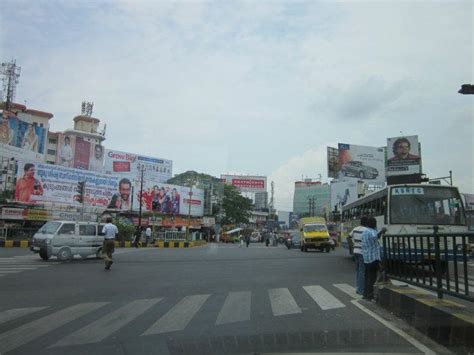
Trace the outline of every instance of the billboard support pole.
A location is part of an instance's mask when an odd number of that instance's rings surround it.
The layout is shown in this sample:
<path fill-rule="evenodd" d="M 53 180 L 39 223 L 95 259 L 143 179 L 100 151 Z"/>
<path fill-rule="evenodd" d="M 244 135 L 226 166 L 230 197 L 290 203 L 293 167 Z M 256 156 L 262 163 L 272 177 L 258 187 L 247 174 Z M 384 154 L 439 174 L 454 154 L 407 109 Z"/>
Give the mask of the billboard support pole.
<path fill-rule="evenodd" d="M 139 215 L 138 224 L 141 229 L 142 211 L 142 199 L 143 185 L 144 167 L 143 165 L 140 170 L 141 170 L 140 188 L 139 199 Z M 133 198 L 132 199 L 133 201 Z"/>

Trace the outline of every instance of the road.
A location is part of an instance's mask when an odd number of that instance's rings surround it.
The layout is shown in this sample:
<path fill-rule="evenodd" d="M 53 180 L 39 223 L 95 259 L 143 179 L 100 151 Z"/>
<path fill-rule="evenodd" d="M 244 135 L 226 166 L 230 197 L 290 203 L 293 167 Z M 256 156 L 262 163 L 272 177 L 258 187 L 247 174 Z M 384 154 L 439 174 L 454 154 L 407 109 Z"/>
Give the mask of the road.
<path fill-rule="evenodd" d="M 374 303 L 358 300 L 353 288 L 354 274 L 352 262 L 343 250 L 327 253 L 314 252 L 304 253 L 282 247 L 266 247 L 261 244 L 251 244 L 249 248 L 240 248 L 236 245 L 211 244 L 204 247 L 188 249 L 118 249 L 114 256 L 115 262 L 110 271 L 105 271 L 101 260 L 93 259 L 60 262 L 52 259 L 46 263 L 25 249 L 0 249 L 0 354 L 198 354 L 297 352 L 334 353 L 424 353 L 445 351 L 409 327 L 385 313 Z"/>

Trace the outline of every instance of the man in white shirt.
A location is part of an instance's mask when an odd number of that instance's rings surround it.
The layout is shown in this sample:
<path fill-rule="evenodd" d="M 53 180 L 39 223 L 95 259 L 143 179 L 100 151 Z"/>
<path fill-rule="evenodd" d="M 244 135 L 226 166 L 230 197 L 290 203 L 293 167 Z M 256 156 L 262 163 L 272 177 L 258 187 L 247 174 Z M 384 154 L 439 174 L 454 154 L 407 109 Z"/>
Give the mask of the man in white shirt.
<path fill-rule="evenodd" d="M 98 172 L 102 172 L 103 170 L 103 148 L 100 144 L 96 144 L 94 148 L 94 155 L 90 158 L 89 165 L 89 170 Z"/>
<path fill-rule="evenodd" d="M 362 234 L 367 228 L 368 217 L 363 216 L 360 221 L 360 225 L 352 230 L 349 234 L 349 238 L 351 238 L 353 247 L 353 253 L 355 258 L 356 266 L 356 293 L 360 295 L 364 295 L 365 281 L 365 266 L 362 254 Z"/>
<path fill-rule="evenodd" d="M 104 234 L 104 238 L 102 252 L 105 263 L 105 270 L 109 270 L 112 264 L 113 264 L 112 255 L 114 251 L 115 243 L 115 239 L 118 235 L 118 228 L 112 222 L 112 218 L 108 217 L 106 220 L 107 223 L 103 226 L 102 233 Z"/>
<path fill-rule="evenodd" d="M 151 240 L 152 234 L 152 229 L 148 226 L 146 229 L 145 233 L 146 239 L 145 244 L 147 247 L 148 242 Z"/>

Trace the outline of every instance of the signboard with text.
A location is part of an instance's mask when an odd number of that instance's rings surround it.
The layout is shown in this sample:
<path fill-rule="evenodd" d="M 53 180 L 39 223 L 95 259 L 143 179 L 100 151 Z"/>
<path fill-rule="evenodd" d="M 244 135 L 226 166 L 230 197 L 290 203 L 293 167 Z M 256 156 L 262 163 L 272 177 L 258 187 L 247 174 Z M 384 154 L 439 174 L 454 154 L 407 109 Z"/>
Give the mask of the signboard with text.
<path fill-rule="evenodd" d="M 267 184 L 267 178 L 264 176 L 251 176 L 229 175 L 221 175 L 221 179 L 223 179 L 226 183 L 234 186 L 242 192 L 265 192 Z"/>

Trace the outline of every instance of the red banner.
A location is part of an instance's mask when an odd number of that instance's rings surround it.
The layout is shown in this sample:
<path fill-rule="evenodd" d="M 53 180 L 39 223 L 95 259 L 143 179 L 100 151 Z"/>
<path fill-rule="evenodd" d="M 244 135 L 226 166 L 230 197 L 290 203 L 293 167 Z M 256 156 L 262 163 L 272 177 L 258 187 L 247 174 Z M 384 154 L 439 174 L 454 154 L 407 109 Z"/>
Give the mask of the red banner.
<path fill-rule="evenodd" d="M 81 137 L 77 137 L 76 140 L 75 144 L 74 167 L 75 168 L 81 169 L 88 170 L 89 166 L 90 150 L 90 142 L 84 141 Z"/>
<path fill-rule="evenodd" d="M 129 161 L 113 161 L 113 171 L 116 172 L 130 172 L 131 170 L 131 166 Z"/>
<path fill-rule="evenodd" d="M 237 187 L 244 188 L 255 188 L 264 189 L 265 185 L 265 184 L 264 180 L 250 179 L 238 179 L 234 178 L 233 180 L 232 178 L 232 185 Z"/>

